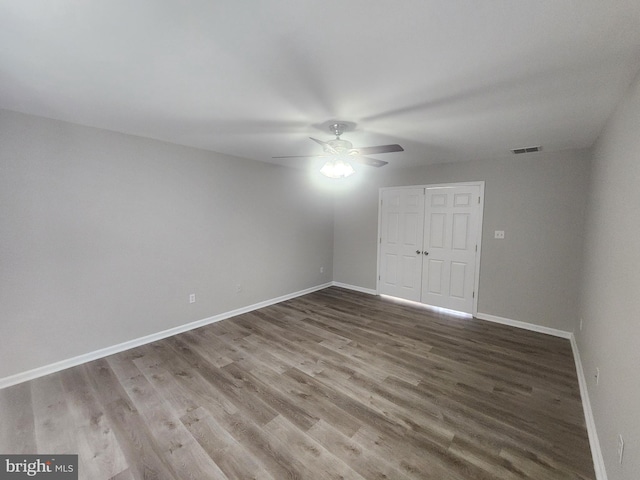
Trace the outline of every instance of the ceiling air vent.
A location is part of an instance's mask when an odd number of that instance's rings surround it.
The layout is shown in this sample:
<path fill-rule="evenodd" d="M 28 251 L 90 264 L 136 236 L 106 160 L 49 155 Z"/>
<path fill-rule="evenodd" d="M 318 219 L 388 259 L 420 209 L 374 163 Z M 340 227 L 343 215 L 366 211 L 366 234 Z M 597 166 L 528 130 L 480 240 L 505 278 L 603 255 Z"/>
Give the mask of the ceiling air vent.
<path fill-rule="evenodd" d="M 532 147 L 526 147 L 513 149 L 511 150 L 513 154 L 518 154 L 531 153 L 541 151 L 541 146 L 534 146 Z"/>

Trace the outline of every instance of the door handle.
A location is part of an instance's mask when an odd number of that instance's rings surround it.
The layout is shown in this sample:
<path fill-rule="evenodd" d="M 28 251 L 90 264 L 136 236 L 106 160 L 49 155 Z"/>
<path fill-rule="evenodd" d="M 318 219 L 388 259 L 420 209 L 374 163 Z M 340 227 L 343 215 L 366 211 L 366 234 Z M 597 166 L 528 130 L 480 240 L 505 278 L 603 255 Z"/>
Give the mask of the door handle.
<path fill-rule="evenodd" d="M 422 253 L 426 256 L 430 254 L 426 251 L 425 251 Z"/>
<path fill-rule="evenodd" d="M 418 254 L 418 255 L 422 253 L 420 250 L 416 250 L 416 254 Z"/>

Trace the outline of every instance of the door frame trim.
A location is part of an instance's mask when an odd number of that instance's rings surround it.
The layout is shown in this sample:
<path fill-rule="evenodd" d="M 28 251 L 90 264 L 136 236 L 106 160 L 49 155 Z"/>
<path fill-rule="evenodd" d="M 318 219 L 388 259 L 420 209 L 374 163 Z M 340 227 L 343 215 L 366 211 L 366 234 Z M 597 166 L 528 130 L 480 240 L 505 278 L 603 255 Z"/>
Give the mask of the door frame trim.
<path fill-rule="evenodd" d="M 480 189 L 480 206 L 477 236 L 477 243 L 478 249 L 476 253 L 476 266 L 474 280 L 474 290 L 475 294 L 473 300 L 472 315 L 477 317 L 478 309 L 478 302 L 480 294 L 479 288 L 481 261 L 482 239 L 484 204 L 485 181 L 473 181 L 471 182 L 462 182 L 438 184 L 414 185 L 407 185 L 388 187 L 383 187 L 379 189 L 378 204 L 377 258 L 376 279 L 376 294 L 380 295 L 381 271 L 381 260 L 380 256 L 381 252 L 382 224 L 382 202 L 383 192 L 391 190 L 418 188 L 428 189 L 454 187 L 461 186 L 478 186 Z"/>

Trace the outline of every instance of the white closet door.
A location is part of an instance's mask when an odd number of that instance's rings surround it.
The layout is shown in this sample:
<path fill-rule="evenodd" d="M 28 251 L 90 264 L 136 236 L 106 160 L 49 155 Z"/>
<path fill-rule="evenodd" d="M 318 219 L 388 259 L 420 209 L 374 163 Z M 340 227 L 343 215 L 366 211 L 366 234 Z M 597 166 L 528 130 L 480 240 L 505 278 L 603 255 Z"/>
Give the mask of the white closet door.
<path fill-rule="evenodd" d="M 426 188 L 424 230 L 423 257 L 421 302 L 432 305 L 469 313 L 473 310 L 478 224 L 480 217 L 480 186 L 453 186 Z"/>
<path fill-rule="evenodd" d="M 422 244 L 424 213 L 424 188 L 402 188 L 400 189 L 384 190 L 382 194 L 381 219 L 380 272 L 379 293 L 416 301 L 420 301 L 421 290 L 422 252 Z"/>

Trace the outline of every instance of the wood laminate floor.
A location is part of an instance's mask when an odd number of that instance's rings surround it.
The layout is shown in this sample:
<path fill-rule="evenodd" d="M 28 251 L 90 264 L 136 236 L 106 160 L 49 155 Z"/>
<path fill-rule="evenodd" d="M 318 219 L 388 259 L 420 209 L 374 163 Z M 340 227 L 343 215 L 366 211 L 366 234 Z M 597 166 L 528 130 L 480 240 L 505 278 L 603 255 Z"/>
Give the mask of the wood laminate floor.
<path fill-rule="evenodd" d="M 465 319 L 333 287 L 15 386 L 0 390 L 0 453 L 78 453 L 81 480 L 118 479 L 457 479 L 595 479 L 571 347 L 567 340 L 472 319 Z"/>

